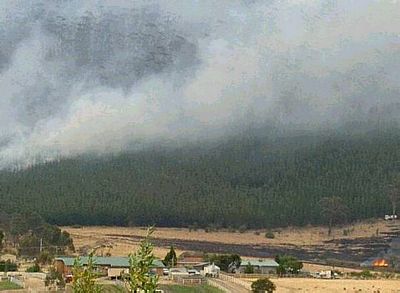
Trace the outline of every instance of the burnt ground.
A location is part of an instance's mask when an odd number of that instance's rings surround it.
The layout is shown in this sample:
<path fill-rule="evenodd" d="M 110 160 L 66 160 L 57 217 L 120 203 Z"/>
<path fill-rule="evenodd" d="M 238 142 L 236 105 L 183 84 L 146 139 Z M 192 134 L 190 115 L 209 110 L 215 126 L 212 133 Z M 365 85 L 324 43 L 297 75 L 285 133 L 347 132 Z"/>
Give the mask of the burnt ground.
<path fill-rule="evenodd" d="M 204 241 L 184 240 L 176 239 L 156 238 L 152 239 L 152 243 L 156 246 L 168 247 L 172 245 L 181 250 L 186 250 L 201 251 L 209 253 L 232 253 L 252 257 L 274 257 L 280 254 L 287 254 L 295 256 L 303 261 L 317 263 L 327 263 L 339 265 L 356 266 L 367 258 L 375 255 L 381 251 L 389 248 L 390 237 L 363 237 L 365 238 L 347 239 L 340 239 L 325 241 L 322 245 L 299 246 L 293 245 L 277 246 L 271 245 L 233 244 Z M 108 237 L 118 239 L 131 240 L 135 242 L 140 241 L 143 237 L 126 234 L 107 234 Z"/>

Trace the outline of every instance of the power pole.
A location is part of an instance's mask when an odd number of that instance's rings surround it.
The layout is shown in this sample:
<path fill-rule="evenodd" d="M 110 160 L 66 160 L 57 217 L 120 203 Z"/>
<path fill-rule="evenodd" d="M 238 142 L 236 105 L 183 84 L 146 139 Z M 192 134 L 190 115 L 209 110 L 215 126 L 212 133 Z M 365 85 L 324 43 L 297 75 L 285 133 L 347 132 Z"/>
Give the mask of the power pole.
<path fill-rule="evenodd" d="M 43 240 L 44 239 L 40 238 L 40 254 L 42 252 L 43 248 Z"/>

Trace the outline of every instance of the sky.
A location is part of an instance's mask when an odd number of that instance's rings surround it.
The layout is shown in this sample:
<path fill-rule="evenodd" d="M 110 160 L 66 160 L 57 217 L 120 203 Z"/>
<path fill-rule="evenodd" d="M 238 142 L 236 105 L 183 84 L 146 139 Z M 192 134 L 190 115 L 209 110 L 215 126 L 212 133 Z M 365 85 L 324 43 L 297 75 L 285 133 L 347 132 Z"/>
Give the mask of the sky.
<path fill-rule="evenodd" d="M 178 143 L 202 139 L 217 139 L 249 125 L 273 125 L 310 128 L 335 127 L 346 121 L 367 121 L 373 119 L 398 119 L 400 112 L 400 1 L 354 0 L 226 0 L 213 1 L 203 0 L 134 1 L 129 0 L 3 0 L 0 4 L 0 168 L 31 165 L 38 162 L 88 153 L 116 153 L 156 143 Z"/>

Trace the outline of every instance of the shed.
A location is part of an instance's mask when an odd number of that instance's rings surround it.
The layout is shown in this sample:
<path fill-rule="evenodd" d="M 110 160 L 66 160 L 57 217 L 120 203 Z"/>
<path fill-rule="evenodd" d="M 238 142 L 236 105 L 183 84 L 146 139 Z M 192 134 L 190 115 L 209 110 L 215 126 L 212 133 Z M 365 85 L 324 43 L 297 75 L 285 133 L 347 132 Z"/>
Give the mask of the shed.
<path fill-rule="evenodd" d="M 240 273 L 244 273 L 246 268 L 249 264 L 253 267 L 254 271 L 254 273 L 262 274 L 266 274 L 275 273 L 277 268 L 279 267 L 279 265 L 275 260 L 271 259 L 243 259 L 241 263 L 239 270 Z"/>

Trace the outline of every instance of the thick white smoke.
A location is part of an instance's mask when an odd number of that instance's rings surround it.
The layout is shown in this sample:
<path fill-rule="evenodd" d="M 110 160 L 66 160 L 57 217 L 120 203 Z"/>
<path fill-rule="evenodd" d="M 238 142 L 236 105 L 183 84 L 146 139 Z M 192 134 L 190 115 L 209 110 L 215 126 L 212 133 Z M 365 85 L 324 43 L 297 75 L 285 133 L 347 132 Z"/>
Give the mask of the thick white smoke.
<path fill-rule="evenodd" d="M 32 164 L 36 161 L 91 152 L 109 153 L 133 148 L 137 145 L 160 141 L 185 141 L 202 137 L 223 135 L 247 123 L 301 124 L 306 126 L 333 125 L 351 119 L 396 119 L 399 113 L 400 85 L 398 70 L 400 66 L 400 1 L 346 0 L 195 1 L 67 0 L 9 1 L 0 2 L 0 90 L 0 168 L 16 164 Z"/>

